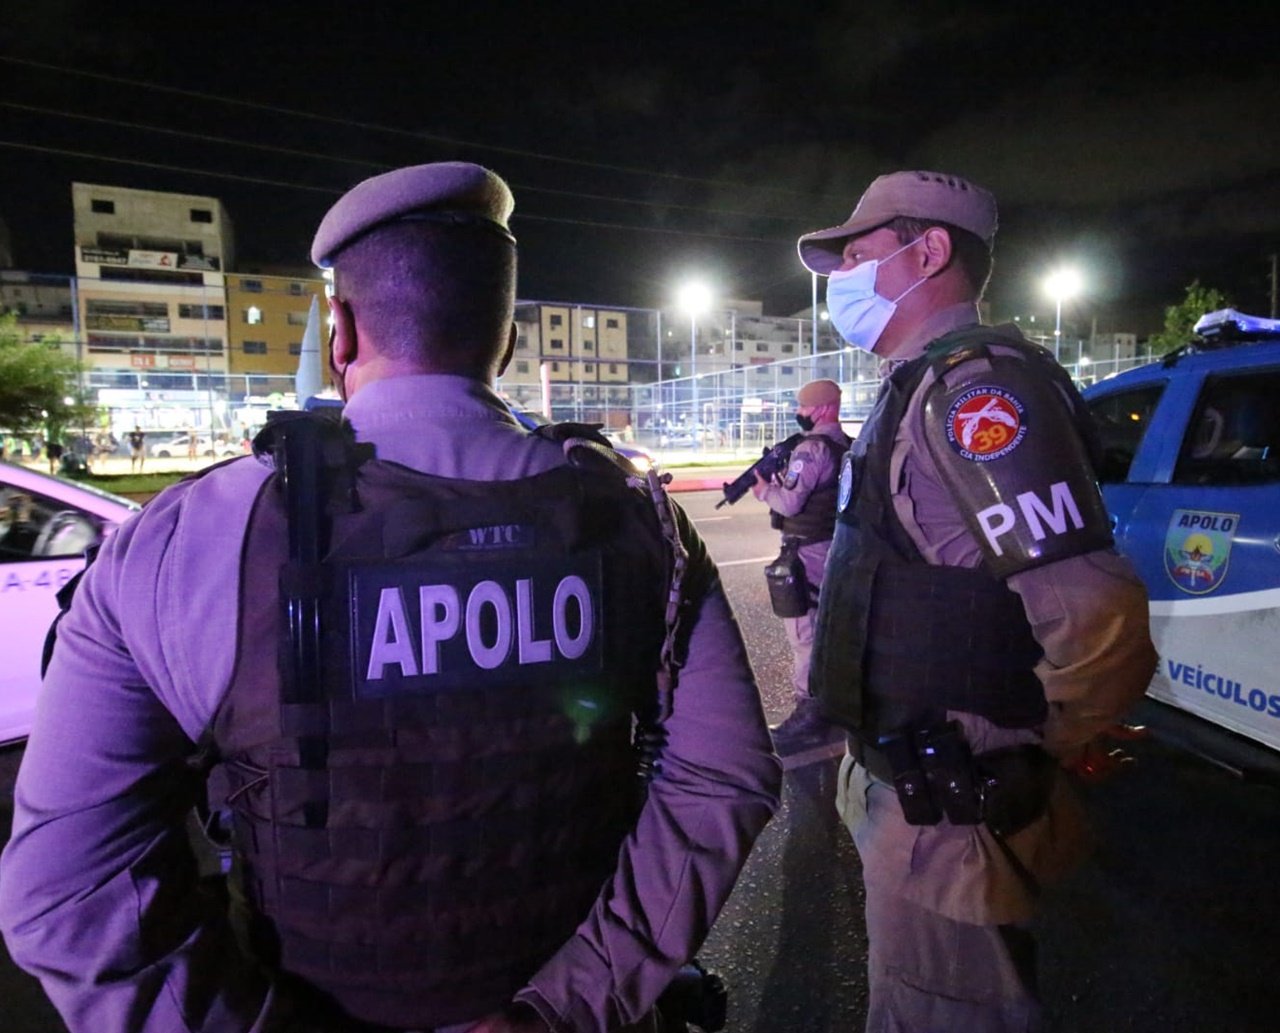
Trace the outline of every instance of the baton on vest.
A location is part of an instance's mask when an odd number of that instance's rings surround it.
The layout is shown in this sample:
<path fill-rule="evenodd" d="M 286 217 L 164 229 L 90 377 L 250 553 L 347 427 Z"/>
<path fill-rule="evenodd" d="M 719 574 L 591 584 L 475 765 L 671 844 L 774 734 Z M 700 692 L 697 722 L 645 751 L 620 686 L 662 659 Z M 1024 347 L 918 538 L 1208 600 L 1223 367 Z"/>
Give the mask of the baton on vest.
<path fill-rule="evenodd" d="M 268 422 L 276 425 L 272 448 L 277 472 L 282 482 L 288 531 L 288 563 L 281 569 L 280 586 L 284 604 L 288 643 L 283 689 L 285 701 L 296 703 L 313 702 L 319 698 L 321 641 L 320 598 L 322 587 L 321 561 L 327 547 L 326 532 L 325 436 L 330 432 L 318 418 L 295 412 L 272 412 Z"/>

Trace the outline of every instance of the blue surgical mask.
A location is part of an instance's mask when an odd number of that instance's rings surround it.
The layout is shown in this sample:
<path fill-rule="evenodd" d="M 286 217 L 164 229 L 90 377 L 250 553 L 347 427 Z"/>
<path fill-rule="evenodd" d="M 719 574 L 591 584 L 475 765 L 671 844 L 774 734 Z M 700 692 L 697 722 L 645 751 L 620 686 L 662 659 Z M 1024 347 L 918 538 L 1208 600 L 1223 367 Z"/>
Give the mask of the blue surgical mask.
<path fill-rule="evenodd" d="M 907 243 L 883 259 L 865 261 L 850 270 L 835 270 L 829 275 L 827 291 L 827 305 L 832 323 L 847 343 L 871 353 L 896 310 L 898 302 L 928 278 L 923 277 L 892 301 L 876 293 L 875 285 L 879 267 L 917 243 L 922 237 Z"/>

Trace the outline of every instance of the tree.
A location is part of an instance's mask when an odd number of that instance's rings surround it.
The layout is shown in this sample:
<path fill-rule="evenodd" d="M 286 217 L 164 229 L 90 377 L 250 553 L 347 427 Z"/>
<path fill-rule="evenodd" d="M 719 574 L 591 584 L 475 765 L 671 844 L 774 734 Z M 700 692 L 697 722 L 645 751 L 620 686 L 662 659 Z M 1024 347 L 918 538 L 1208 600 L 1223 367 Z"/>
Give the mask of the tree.
<path fill-rule="evenodd" d="M 14 314 L 0 314 L 0 428 L 19 435 L 43 432 L 59 437 L 65 428 L 81 424 L 88 415 L 86 407 L 78 400 L 81 366 L 63 353 L 57 342 L 24 343 Z"/>
<path fill-rule="evenodd" d="M 1181 347 L 1194 339 L 1193 327 L 1197 320 L 1207 313 L 1228 307 L 1232 304 L 1223 293 L 1213 288 L 1202 287 L 1198 279 L 1188 285 L 1184 301 L 1166 308 L 1164 329 L 1150 337 L 1148 342 L 1153 354 L 1162 355 Z"/>

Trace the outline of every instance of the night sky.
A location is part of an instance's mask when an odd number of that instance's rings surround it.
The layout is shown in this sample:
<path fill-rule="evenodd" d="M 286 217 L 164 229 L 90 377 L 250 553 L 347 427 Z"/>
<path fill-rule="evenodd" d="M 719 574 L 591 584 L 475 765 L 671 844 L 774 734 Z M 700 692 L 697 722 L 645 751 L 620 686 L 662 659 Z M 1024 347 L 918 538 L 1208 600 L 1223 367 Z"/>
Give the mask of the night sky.
<path fill-rule="evenodd" d="M 1244 310 L 1268 313 L 1271 257 L 1280 247 L 1280 75 L 1268 49 L 1277 27 L 1265 4 L 958 4 L 951 2 L 706 3 L 221 3 L 208 5 L 44 0 L 6 6 L 0 33 L 0 216 L 9 226 L 17 267 L 51 273 L 72 271 L 70 184 L 73 180 L 219 196 L 232 215 L 239 265 L 304 264 L 314 226 L 341 190 L 393 165 L 464 158 L 494 167 L 514 186 L 523 298 L 645 306 L 667 304 L 679 280 L 696 272 L 725 297 L 763 298 L 768 313 L 792 312 L 808 303 L 810 283 L 793 252 L 798 233 L 842 221 L 871 177 L 896 168 L 935 168 L 967 175 L 998 193 L 1002 220 L 990 297 L 996 317 L 1052 312 L 1038 285 L 1060 260 L 1081 266 L 1089 294 L 1063 315 L 1079 329 L 1148 331 L 1193 278 L 1224 291 Z"/>

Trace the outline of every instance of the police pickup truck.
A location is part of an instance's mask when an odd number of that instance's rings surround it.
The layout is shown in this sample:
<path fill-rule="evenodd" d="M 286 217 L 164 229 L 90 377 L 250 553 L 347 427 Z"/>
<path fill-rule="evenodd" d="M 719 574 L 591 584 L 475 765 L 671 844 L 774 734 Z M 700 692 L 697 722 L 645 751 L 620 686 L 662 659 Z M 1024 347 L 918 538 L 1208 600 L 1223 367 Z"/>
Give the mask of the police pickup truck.
<path fill-rule="evenodd" d="M 1118 548 L 1132 560 L 1149 589 L 1152 635 L 1161 658 L 1148 697 L 1171 708 L 1175 736 L 1233 767 L 1250 772 L 1261 757 L 1264 769 L 1274 775 L 1279 757 L 1255 750 L 1254 743 L 1280 752 L 1280 321 L 1246 316 L 1228 309 L 1203 316 L 1195 326 L 1196 339 L 1161 361 L 1116 375 L 1087 389 L 1084 396 L 1100 428 L 1104 455 L 1100 476 L 1103 495 L 1113 521 Z M 1232 736 L 1218 736 L 1201 721 L 1228 731 Z M 1149 707 L 1159 725 L 1160 706 Z M 1208 747 L 1196 727 L 1215 744 Z"/>

